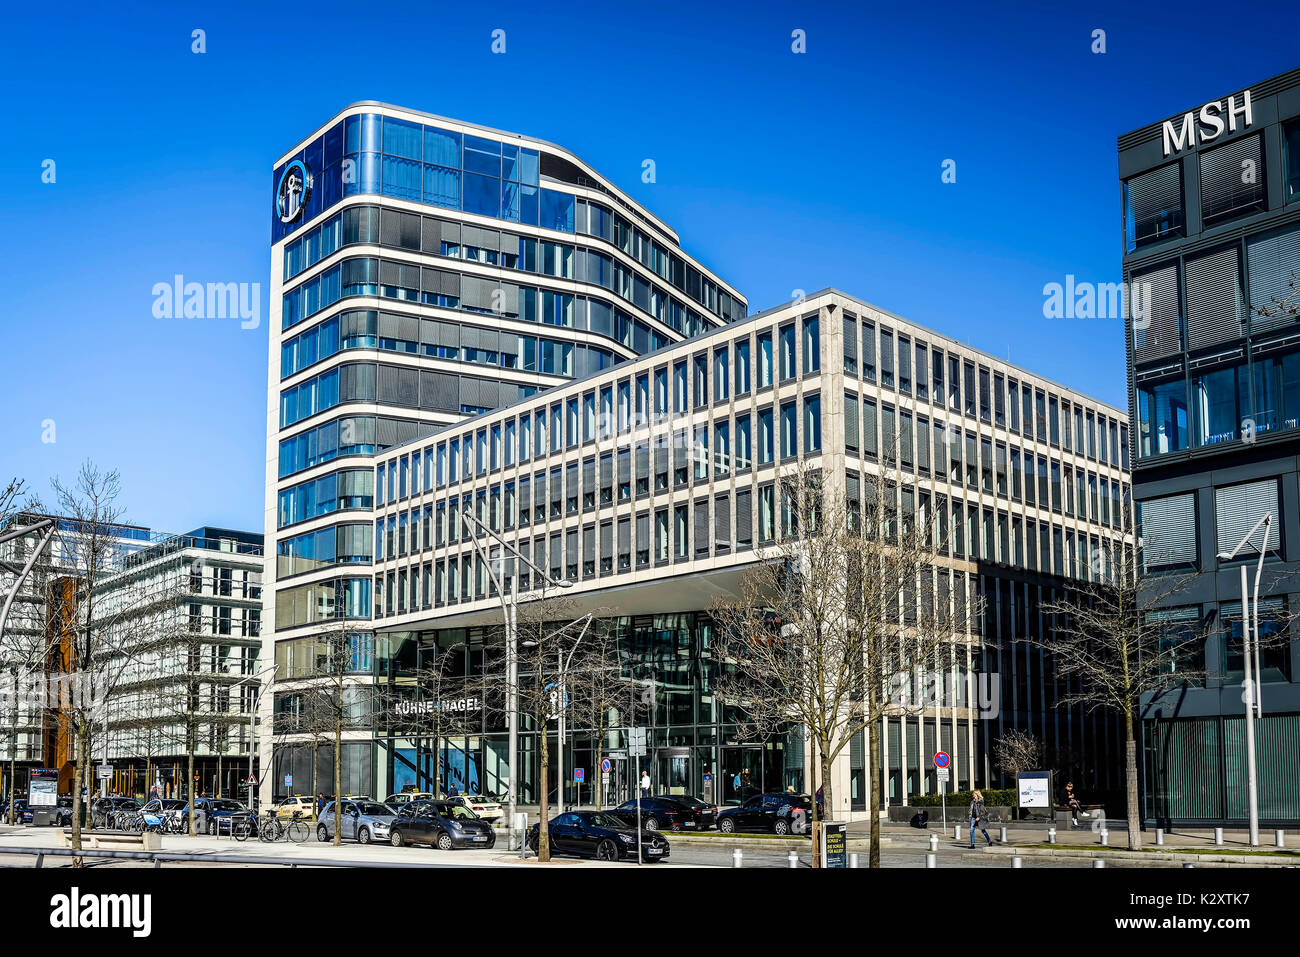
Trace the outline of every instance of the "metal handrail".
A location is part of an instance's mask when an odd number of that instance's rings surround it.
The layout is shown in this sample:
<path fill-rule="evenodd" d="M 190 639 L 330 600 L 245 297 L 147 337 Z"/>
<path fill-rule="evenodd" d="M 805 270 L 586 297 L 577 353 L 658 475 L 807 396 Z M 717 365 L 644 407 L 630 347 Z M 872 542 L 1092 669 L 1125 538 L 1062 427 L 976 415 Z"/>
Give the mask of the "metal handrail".
<path fill-rule="evenodd" d="M 290 858 L 219 854 L 185 854 L 173 852 L 131 851 L 118 850 L 11 847 L 0 846 L 0 855 L 12 854 L 38 857 L 34 868 L 42 868 L 45 855 L 69 857 L 151 860 L 157 869 L 163 860 L 205 864 L 260 864 L 295 867 L 367 867 L 390 868 L 455 868 L 465 866 L 456 864 L 388 861 L 347 861 L 313 858 Z"/>

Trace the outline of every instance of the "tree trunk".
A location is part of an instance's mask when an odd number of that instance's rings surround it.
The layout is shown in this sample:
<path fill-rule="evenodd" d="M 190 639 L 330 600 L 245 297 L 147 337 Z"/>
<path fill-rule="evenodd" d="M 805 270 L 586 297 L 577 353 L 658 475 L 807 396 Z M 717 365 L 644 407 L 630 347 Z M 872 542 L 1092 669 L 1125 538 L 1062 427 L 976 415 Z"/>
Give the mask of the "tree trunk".
<path fill-rule="evenodd" d="M 820 817 L 817 810 L 816 797 L 819 781 L 823 773 L 820 756 L 823 752 L 819 741 L 813 738 L 809 763 L 809 794 L 812 799 L 809 817 L 810 823 L 810 834 L 812 835 L 811 864 L 813 868 L 820 868 L 819 837 Z"/>
<path fill-rule="evenodd" d="M 88 741 L 83 719 L 77 718 L 73 727 L 76 737 L 77 758 L 74 763 L 73 780 L 73 814 L 71 848 L 79 852 L 82 846 L 81 809 L 82 801 L 80 781 L 80 769 L 88 759 Z M 77 855 L 73 860 L 73 868 L 83 867 L 83 859 Z"/>
<path fill-rule="evenodd" d="M 1125 723 L 1126 739 L 1126 779 L 1127 791 L 1126 802 L 1128 837 L 1128 846 L 1130 850 L 1139 850 L 1142 845 L 1142 837 L 1140 827 L 1137 761 L 1136 754 L 1136 742 L 1134 737 L 1131 711 L 1126 717 Z"/>
<path fill-rule="evenodd" d="M 547 863 L 550 859 L 548 819 L 549 790 L 548 786 L 549 770 L 548 722 L 543 719 L 540 736 L 540 800 L 538 830 L 538 860 Z M 545 720 L 546 715 L 544 707 L 542 716 Z"/>
<path fill-rule="evenodd" d="M 878 751 L 873 744 L 876 731 L 874 722 L 867 722 L 864 728 L 865 738 L 864 743 L 867 757 L 871 765 L 871 774 L 868 803 L 871 828 L 870 834 L 869 867 L 880 868 L 880 843 L 881 833 L 880 814 L 881 770 Z"/>
<path fill-rule="evenodd" d="M 833 807 L 833 786 L 831 782 L 831 763 L 823 750 L 821 769 L 821 783 L 823 790 L 823 807 L 828 809 Z M 814 791 L 813 800 L 813 808 L 819 822 L 814 851 L 814 860 L 817 867 L 825 867 L 825 862 L 821 856 L 821 830 L 824 826 L 826 818 L 825 814 L 818 813 L 817 808 L 816 795 Z"/>
<path fill-rule="evenodd" d="M 187 758 L 187 791 L 189 830 L 190 836 L 194 836 L 198 833 L 194 802 L 195 796 L 193 784 L 194 778 L 194 765 L 195 741 L 196 731 L 192 708 L 187 716 L 186 742 Z"/>

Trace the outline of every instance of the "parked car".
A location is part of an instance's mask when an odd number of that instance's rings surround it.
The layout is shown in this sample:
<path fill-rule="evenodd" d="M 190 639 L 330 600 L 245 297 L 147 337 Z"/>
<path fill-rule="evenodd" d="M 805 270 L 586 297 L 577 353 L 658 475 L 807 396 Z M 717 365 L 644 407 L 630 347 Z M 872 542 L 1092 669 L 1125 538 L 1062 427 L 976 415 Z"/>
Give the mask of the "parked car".
<path fill-rule="evenodd" d="M 256 834 L 256 817 L 252 811 L 240 802 L 231 799 L 219 798 L 199 798 L 194 801 L 196 817 L 201 814 L 199 820 L 203 822 L 206 832 L 210 835 L 218 834 L 221 820 L 248 817 L 252 826 L 252 833 Z"/>
<path fill-rule="evenodd" d="M 460 847 L 475 847 L 492 848 L 495 844 L 495 833 L 488 822 L 481 820 L 466 806 L 449 801 L 416 800 L 405 803 L 392 823 L 389 835 L 390 843 L 397 848 L 405 844 L 429 843 L 441 850 L 450 850 Z"/>
<path fill-rule="evenodd" d="M 62 796 L 57 798 L 56 810 L 53 825 L 59 827 L 71 827 L 73 818 L 73 798 L 70 796 Z"/>
<path fill-rule="evenodd" d="M 726 833 L 745 831 L 754 832 L 767 832 L 783 835 L 800 832 L 801 822 L 811 819 L 811 800 L 809 796 L 785 792 L 760 794 L 752 796 L 739 805 L 721 809 L 716 816 L 716 824 L 719 831 Z"/>
<path fill-rule="evenodd" d="M 549 841 L 552 853 L 586 857 L 612 861 L 636 858 L 637 831 L 609 812 L 577 811 L 560 814 L 549 822 Z M 668 840 L 660 833 L 643 830 L 641 835 L 642 859 L 648 863 L 668 858 L 670 852 Z M 539 836 L 539 824 L 534 824 L 529 830 L 527 840 L 530 849 L 537 851 Z"/>
<path fill-rule="evenodd" d="M 277 818 L 291 820 L 295 811 L 300 812 L 300 819 L 309 820 L 315 818 L 315 800 L 309 796 L 298 795 L 285 798 L 271 806 Z"/>
<path fill-rule="evenodd" d="M 506 811 L 503 805 L 482 794 L 469 794 L 450 799 L 454 802 L 469 808 L 478 817 L 490 823 L 504 819 Z"/>
<path fill-rule="evenodd" d="M 340 827 L 342 838 L 346 840 L 355 840 L 362 844 L 368 844 L 373 840 L 388 841 L 391 823 L 397 815 L 394 809 L 385 804 L 371 801 L 344 799 L 341 804 Z M 320 814 L 316 832 L 318 839 L 323 842 L 333 840 L 335 821 L 334 801 L 330 801 Z"/>
<path fill-rule="evenodd" d="M 672 798 L 658 797 L 640 798 L 640 821 L 643 828 L 649 831 L 677 831 L 686 830 L 697 831 L 702 829 L 699 816 L 696 811 Z M 635 829 L 638 818 L 638 802 L 634 798 L 608 812 L 619 818 L 624 824 Z"/>
<path fill-rule="evenodd" d="M 13 811 L 11 819 L 8 801 L 4 805 L 4 812 L 7 823 L 12 825 L 18 823 L 30 823 L 32 819 L 32 812 L 25 798 L 15 798 L 13 804 Z"/>
<path fill-rule="evenodd" d="M 109 796 L 96 800 L 91 804 L 90 811 L 92 822 L 96 827 L 104 827 L 108 822 L 108 818 L 113 812 L 124 810 L 131 811 L 137 809 L 142 802 L 132 797 L 120 796 Z"/>
<path fill-rule="evenodd" d="M 697 815 L 697 825 L 699 829 L 707 829 L 714 826 L 719 809 L 716 805 L 710 804 L 695 796 L 689 795 L 660 795 L 659 797 L 678 802 L 695 811 Z"/>
<path fill-rule="evenodd" d="M 410 791 L 393 794 L 385 798 L 382 803 L 386 804 L 395 809 L 399 809 L 404 805 L 412 801 L 423 800 L 437 800 L 436 796 L 429 792 Z"/>

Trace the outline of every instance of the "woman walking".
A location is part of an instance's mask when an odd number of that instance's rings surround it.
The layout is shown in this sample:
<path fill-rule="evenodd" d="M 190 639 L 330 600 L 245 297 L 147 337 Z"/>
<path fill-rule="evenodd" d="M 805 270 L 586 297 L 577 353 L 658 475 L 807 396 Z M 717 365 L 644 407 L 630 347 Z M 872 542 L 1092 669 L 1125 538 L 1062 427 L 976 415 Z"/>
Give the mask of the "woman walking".
<path fill-rule="evenodd" d="M 975 790 L 972 794 L 972 798 L 969 811 L 970 821 L 970 847 L 974 848 L 975 831 L 978 826 L 990 847 L 993 843 L 986 828 L 987 812 L 984 800 L 981 791 Z"/>

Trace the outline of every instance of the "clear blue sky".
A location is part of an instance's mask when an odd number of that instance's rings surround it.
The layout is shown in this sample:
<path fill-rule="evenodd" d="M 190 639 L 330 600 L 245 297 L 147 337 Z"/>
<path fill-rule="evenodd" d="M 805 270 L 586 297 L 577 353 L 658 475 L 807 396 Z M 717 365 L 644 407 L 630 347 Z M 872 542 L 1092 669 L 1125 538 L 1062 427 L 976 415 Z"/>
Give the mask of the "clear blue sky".
<path fill-rule="evenodd" d="M 930 3 L 874 12 L 858 4 L 692 3 L 562 5 L 389 3 L 20 5 L 8 11 L 1 46 L 0 187 L 5 399 L 0 425 L 0 475 L 18 474 L 47 497 L 50 475 L 70 476 L 85 457 L 121 470 L 128 518 L 170 532 L 206 524 L 262 529 L 271 169 L 276 158 L 351 101 L 376 99 L 541 137 L 571 149 L 675 227 L 686 248 L 742 290 L 756 311 L 789 299 L 792 290 L 834 286 L 1124 408 L 1123 331 L 1115 320 L 1047 320 L 1041 315 L 1045 282 L 1119 280 L 1121 247 L 1115 140 L 1119 134 L 1298 65 L 1293 5 L 1092 3 L 1074 13 L 1035 4 L 946 6 Z M 193 281 L 261 282 L 261 328 L 243 331 L 236 320 L 156 319 L 151 288 L 178 273 Z M 1106 30 L 1107 53 L 1090 53 L 1092 30 Z M 957 183 L 940 183 L 943 160 L 957 161 Z M 491 31 L 506 30 L 506 54 L 490 52 Z M 807 54 L 790 52 L 795 28 L 807 31 Z M 657 183 L 640 182 L 645 158 L 657 162 Z M 190 52 L 195 28 L 206 30 L 206 54 Z M 55 160 L 55 183 L 41 183 L 45 159 Z M 54 421 L 56 442 L 41 442 L 46 419 Z"/>

